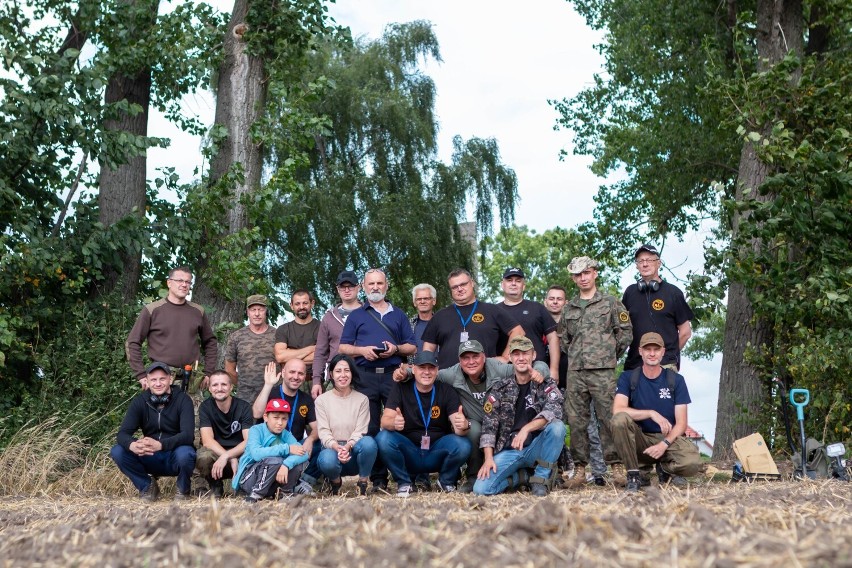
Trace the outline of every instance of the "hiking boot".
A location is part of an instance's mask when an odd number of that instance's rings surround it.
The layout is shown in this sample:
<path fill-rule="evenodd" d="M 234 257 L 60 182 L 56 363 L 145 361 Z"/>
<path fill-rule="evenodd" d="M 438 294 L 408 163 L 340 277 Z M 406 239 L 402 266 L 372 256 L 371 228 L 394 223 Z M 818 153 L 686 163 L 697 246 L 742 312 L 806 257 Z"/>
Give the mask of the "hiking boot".
<path fill-rule="evenodd" d="M 335 496 L 339 495 L 342 484 L 342 479 L 335 480 L 329 481 L 331 496 Z"/>
<path fill-rule="evenodd" d="M 639 492 L 642 485 L 640 475 L 638 470 L 627 470 L 626 480 L 625 491 L 631 493 L 635 493 Z"/>
<path fill-rule="evenodd" d="M 214 480 L 210 485 L 210 490 L 209 495 L 216 499 L 222 499 L 224 495 L 224 484 L 222 480 Z"/>
<path fill-rule="evenodd" d="M 688 486 L 688 482 L 684 477 L 671 474 L 664 470 L 660 462 L 657 462 L 656 467 L 656 471 L 660 485 L 670 484 L 675 487 L 680 488 L 684 488 Z"/>
<path fill-rule="evenodd" d="M 153 502 L 157 500 L 159 496 L 159 488 L 156 479 L 152 479 L 151 482 L 147 488 L 143 490 L 140 490 L 139 495 L 140 499 L 151 502 Z"/>
<path fill-rule="evenodd" d="M 406 498 L 410 496 L 413 492 L 413 487 L 409 484 L 404 485 L 400 485 L 397 490 L 396 496 L 402 498 Z"/>
<path fill-rule="evenodd" d="M 445 493 L 453 493 L 457 491 L 457 489 L 455 485 L 447 484 L 442 484 L 438 479 L 437 484 L 439 490 Z"/>
<path fill-rule="evenodd" d="M 585 470 L 585 466 L 575 464 L 574 473 L 573 477 L 570 478 L 565 485 L 565 489 L 578 489 L 582 487 L 587 483 Z"/>
<path fill-rule="evenodd" d="M 614 485 L 618 487 L 625 487 L 626 483 L 626 476 L 624 466 L 622 463 L 612 464 L 612 472 L 611 479 Z"/>
<path fill-rule="evenodd" d="M 314 495 L 314 491 L 310 483 L 304 480 L 300 480 L 292 490 L 293 495 L 301 494 L 311 496 L 309 495 Z"/>
<path fill-rule="evenodd" d="M 178 491 L 174 494 L 173 499 L 173 501 L 178 502 L 183 501 L 187 501 L 189 498 L 189 493 L 183 493 L 179 491 Z"/>
<path fill-rule="evenodd" d="M 546 497 L 548 494 L 548 490 L 545 484 L 541 483 L 533 482 L 530 485 L 530 490 L 532 495 L 539 497 Z"/>
<path fill-rule="evenodd" d="M 359 480 L 356 484 L 356 485 L 358 489 L 358 494 L 361 496 L 366 496 L 367 494 L 368 483 L 367 481 Z"/>
<path fill-rule="evenodd" d="M 388 488 L 387 481 L 375 481 L 371 489 L 371 494 L 387 493 Z"/>

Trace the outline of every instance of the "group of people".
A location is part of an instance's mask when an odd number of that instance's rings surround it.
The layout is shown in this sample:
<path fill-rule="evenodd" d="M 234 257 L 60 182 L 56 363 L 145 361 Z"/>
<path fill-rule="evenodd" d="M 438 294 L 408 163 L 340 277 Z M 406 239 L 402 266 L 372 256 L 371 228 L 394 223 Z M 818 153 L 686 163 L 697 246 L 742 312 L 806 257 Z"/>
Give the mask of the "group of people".
<path fill-rule="evenodd" d="M 267 321 L 267 297 L 252 295 L 246 300 L 247 326 L 229 335 L 222 369 L 215 370 L 219 349 L 203 308 L 188 300 L 193 274 L 186 266 L 171 270 L 167 297 L 144 307 L 126 342 L 129 363 L 144 390 L 132 400 L 110 455 L 146 500 L 158 498 L 157 477 L 177 476 L 176 500 L 189 497 L 193 470 L 206 479 L 213 496 L 224 495 L 224 479 L 249 502 L 280 495 L 312 494 L 323 477 L 331 494 L 340 493 L 344 476 L 357 476 L 356 493 L 387 492 L 391 474 L 400 498 L 431 487 L 430 474 L 438 474 L 435 489 L 489 495 L 524 487 L 543 497 L 560 481 L 559 456 L 571 456 L 574 473 L 566 487 L 577 487 L 591 481 L 602 485 L 609 466 L 611 481 L 634 493 L 647 483 L 654 467 L 660 482 L 681 484 L 701 467 L 697 449 L 685 436 L 689 392 L 679 369 L 680 351 L 690 336 L 693 315 L 680 290 L 660 277 L 661 258 L 653 245 L 642 245 L 635 253 L 638 281 L 627 288 L 621 301 L 597 289 L 598 264 L 588 256 L 575 257 L 567 268 L 579 291 L 570 300 L 564 287 L 551 286 L 542 305 L 524 298 L 526 279 L 522 268 L 509 267 L 502 277 L 503 302 L 494 304 L 478 300 L 471 272 L 457 268 L 447 278 L 453 304 L 435 312 L 437 290 L 428 283 L 413 287 L 414 317 L 387 301 L 388 277 L 381 269 L 369 269 L 360 280 L 353 271 L 342 271 L 335 282 L 340 301 L 316 321 L 312 293 L 297 289 L 290 299 L 294 320 L 274 329 Z M 211 392 L 198 409 L 201 449 L 194 450 L 195 418 L 192 398 L 172 384 L 173 371 L 200 359 L 202 348 L 205 364 L 202 385 Z M 626 352 L 625 371 L 616 377 L 616 364 Z M 152 363 L 143 366 L 143 342 Z M 566 452 L 566 433 L 570 428 L 570 444 Z"/>

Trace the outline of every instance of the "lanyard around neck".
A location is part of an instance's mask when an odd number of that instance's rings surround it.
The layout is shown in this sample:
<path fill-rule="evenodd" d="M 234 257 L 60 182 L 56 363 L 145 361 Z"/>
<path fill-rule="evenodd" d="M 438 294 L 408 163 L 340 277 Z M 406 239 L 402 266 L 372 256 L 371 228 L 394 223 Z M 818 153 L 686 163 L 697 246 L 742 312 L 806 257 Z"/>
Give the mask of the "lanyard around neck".
<path fill-rule="evenodd" d="M 299 395 L 299 391 L 297 390 L 293 403 L 288 421 L 287 427 L 287 431 L 292 433 L 292 426 L 295 413 L 297 408 Z M 279 385 L 279 389 L 282 399 L 285 399 L 285 395 L 283 389 L 283 385 Z"/>
<path fill-rule="evenodd" d="M 458 306 L 454 304 L 454 307 L 458 315 L 462 325 L 463 330 L 466 330 L 466 326 L 470 323 L 478 305 L 478 298 L 474 303 L 471 311 L 466 320 L 462 316 Z"/>
<path fill-rule="evenodd" d="M 428 409 L 428 413 L 424 413 L 422 406 L 421 397 L 419 392 L 416 388 L 416 383 L 413 383 L 412 386 L 414 390 L 416 400 L 423 422 L 425 430 L 425 435 L 428 435 L 428 429 L 431 419 L 431 410 L 435 400 L 435 386 L 432 387 L 430 403 Z"/>

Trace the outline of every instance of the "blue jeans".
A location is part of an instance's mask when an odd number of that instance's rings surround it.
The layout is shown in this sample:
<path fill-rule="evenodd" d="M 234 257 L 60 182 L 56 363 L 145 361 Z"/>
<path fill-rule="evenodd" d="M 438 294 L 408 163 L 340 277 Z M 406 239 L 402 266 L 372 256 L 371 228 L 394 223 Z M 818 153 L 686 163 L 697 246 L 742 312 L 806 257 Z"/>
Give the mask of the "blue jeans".
<path fill-rule="evenodd" d="M 422 450 L 409 439 L 400 433 L 381 430 L 376 437 L 379 453 L 399 486 L 411 484 L 411 474 L 439 472 L 439 482 L 443 485 L 455 485 L 458 480 L 459 469 L 467 460 L 471 451 L 471 444 L 467 438 L 453 434 L 445 435 L 431 445 L 431 450 Z"/>
<path fill-rule="evenodd" d="M 189 494 L 191 487 L 191 476 L 195 467 L 196 451 L 194 447 L 186 445 L 177 447 L 172 450 L 165 450 L 157 452 L 149 456 L 139 456 L 119 445 L 114 445 L 109 453 L 121 472 L 127 476 L 138 490 L 142 491 L 148 488 L 152 481 L 151 476 L 162 477 L 177 476 L 177 488 L 180 493 Z"/>
<path fill-rule="evenodd" d="M 524 450 L 515 450 L 508 446 L 494 456 L 497 472 L 491 472 L 489 477 L 485 479 L 477 479 L 473 488 L 474 493 L 480 495 L 492 495 L 502 493 L 508 486 L 510 477 L 514 476 L 519 469 L 535 467 L 535 476 L 548 479 L 551 473 L 551 469 L 537 464 L 538 460 L 555 464 L 564 446 L 564 441 L 566 430 L 565 424 L 560 420 L 553 420 L 546 427 Z"/>
<path fill-rule="evenodd" d="M 330 481 L 339 479 L 344 475 L 357 475 L 361 478 L 368 478 L 377 456 L 378 450 L 376 442 L 372 437 L 364 436 L 355 444 L 350 453 L 352 458 L 345 464 L 340 464 L 336 450 L 324 448 L 319 454 L 318 463 L 319 469 Z"/>

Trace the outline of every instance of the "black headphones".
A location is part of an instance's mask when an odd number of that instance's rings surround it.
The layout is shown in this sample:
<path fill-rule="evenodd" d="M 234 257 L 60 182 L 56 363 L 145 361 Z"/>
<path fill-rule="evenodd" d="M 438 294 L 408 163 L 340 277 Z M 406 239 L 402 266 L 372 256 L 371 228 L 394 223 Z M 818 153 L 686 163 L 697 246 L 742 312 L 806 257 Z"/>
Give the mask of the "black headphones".
<path fill-rule="evenodd" d="M 161 395 L 156 395 L 152 393 L 150 394 L 149 399 L 150 403 L 156 406 L 159 405 L 165 405 L 169 403 L 171 396 L 171 392 L 167 392 Z"/>
<path fill-rule="evenodd" d="M 661 286 L 661 282 L 656 280 L 652 280 L 646 283 L 641 277 L 637 277 L 637 287 L 639 292 L 645 292 L 649 290 L 652 292 L 658 292 Z"/>

